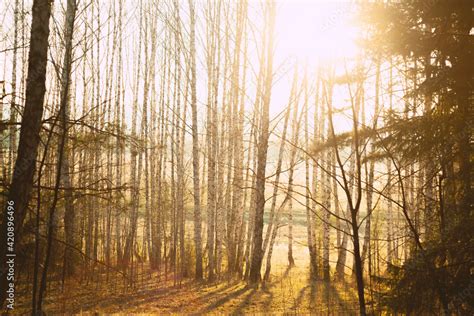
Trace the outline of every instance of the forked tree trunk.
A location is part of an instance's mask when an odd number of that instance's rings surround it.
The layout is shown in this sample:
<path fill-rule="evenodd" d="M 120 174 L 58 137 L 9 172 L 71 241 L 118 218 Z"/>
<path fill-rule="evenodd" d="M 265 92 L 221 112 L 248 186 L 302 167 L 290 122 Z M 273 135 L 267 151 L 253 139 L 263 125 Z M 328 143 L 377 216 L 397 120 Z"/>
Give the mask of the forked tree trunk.
<path fill-rule="evenodd" d="M 297 78 L 297 69 L 296 67 L 293 79 L 292 88 L 290 94 L 289 101 L 285 113 L 283 125 L 283 130 L 281 136 L 280 145 L 277 164 L 275 172 L 275 178 L 273 186 L 273 190 L 270 209 L 269 220 L 263 245 L 263 252 L 265 253 L 267 250 L 271 235 L 274 228 L 275 218 L 275 211 L 280 181 L 280 175 L 282 167 L 283 155 L 285 150 L 287 139 L 286 140 L 287 134 L 288 124 L 292 107 L 295 105 L 296 92 Z"/>
<path fill-rule="evenodd" d="M 291 149 L 290 154 L 288 181 L 288 185 L 285 197 L 281 205 L 278 209 L 276 215 L 274 227 L 271 238 L 268 253 L 266 264 L 266 269 L 264 277 L 264 281 L 268 281 L 270 274 L 272 253 L 280 223 L 280 219 L 283 211 L 288 206 L 288 212 L 292 211 L 293 194 L 295 165 L 296 165 L 296 156 L 299 144 L 299 131 L 300 129 L 302 116 L 305 112 L 301 112 L 300 116 L 298 117 L 299 98 L 300 94 L 297 90 L 296 85 L 297 78 L 295 74 L 294 82 L 295 88 L 292 95 L 290 96 L 290 100 L 293 99 L 289 107 L 293 106 L 292 127 Z M 292 255 L 292 250 L 290 247 L 293 237 L 291 231 L 289 231 L 288 240 L 289 238 L 288 261 L 288 265 L 290 268 L 294 266 L 294 259 Z M 297 67 L 294 71 L 297 72 Z"/>
<path fill-rule="evenodd" d="M 298 104 L 297 91 L 297 67 L 295 67 L 295 71 L 293 79 L 292 87 L 284 119 L 283 127 L 277 164 L 275 174 L 274 187 L 272 197 L 272 202 L 270 210 L 270 217 L 263 248 L 263 252 L 265 253 L 268 246 L 268 252 L 266 262 L 266 267 L 264 277 L 264 281 L 268 281 L 270 275 L 272 254 L 273 252 L 273 247 L 279 227 L 282 213 L 291 198 L 290 191 L 292 189 L 293 165 L 294 161 L 290 162 L 290 179 L 286 195 L 284 201 L 275 212 L 276 202 L 280 182 L 279 180 L 281 171 L 283 156 L 285 149 L 287 140 L 286 138 L 290 114 L 293 106 L 296 107 L 293 113 L 296 117 Z M 292 157 L 296 147 L 292 147 L 291 156 Z M 293 121 L 293 128 L 295 128 L 295 121 Z M 294 136 L 291 141 L 295 141 Z M 294 116 L 292 120 L 296 120 Z M 293 142 L 292 145 L 296 146 Z"/>
<path fill-rule="evenodd" d="M 263 228 L 263 219 L 265 203 L 265 185 L 266 181 L 265 177 L 267 160 L 268 143 L 269 133 L 269 108 L 271 96 L 271 91 L 273 79 L 273 49 L 276 2 L 271 1 L 266 4 L 265 12 L 267 29 L 264 33 L 265 38 L 263 42 L 266 53 L 266 59 L 264 89 L 262 99 L 261 126 L 258 146 L 257 163 L 256 188 L 256 206 L 254 223 L 252 255 L 250 272 L 249 277 L 250 284 L 256 284 L 260 282 L 261 274 L 261 268 L 263 256 L 262 242 Z"/>

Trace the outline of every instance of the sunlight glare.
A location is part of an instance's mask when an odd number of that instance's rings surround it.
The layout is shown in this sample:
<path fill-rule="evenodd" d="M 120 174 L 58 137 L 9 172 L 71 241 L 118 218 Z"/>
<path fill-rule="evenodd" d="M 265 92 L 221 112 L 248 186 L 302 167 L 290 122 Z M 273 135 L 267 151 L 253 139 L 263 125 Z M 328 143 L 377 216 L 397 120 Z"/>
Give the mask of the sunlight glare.
<path fill-rule="evenodd" d="M 315 64 L 318 60 L 323 61 L 354 57 L 358 53 L 358 48 L 355 42 L 357 36 L 358 30 L 357 26 L 352 23 L 355 6 L 353 1 L 296 0 L 298 1 L 282 0 L 278 2 L 278 11 L 276 20 L 277 54 L 281 56 L 289 56 Z"/>

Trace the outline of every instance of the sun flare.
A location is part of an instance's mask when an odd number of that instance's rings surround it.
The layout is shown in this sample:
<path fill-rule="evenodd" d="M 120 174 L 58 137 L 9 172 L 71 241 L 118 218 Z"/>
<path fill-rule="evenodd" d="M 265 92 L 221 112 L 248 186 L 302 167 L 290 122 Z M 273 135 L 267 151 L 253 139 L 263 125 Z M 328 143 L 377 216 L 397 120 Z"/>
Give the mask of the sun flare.
<path fill-rule="evenodd" d="M 314 64 L 318 61 L 328 61 L 343 58 L 350 58 L 355 56 L 358 52 L 358 48 L 356 44 L 356 40 L 359 29 L 354 22 L 354 16 L 356 8 L 355 3 L 348 1 L 327 1 L 322 0 L 310 1 L 287 1 L 283 0 L 278 2 L 276 34 L 277 44 L 277 54 L 283 56 L 292 56 L 299 59 Z"/>
<path fill-rule="evenodd" d="M 0 0 L 0 208 L 0 308 L 5 314 L 46 315 L 50 314 L 265 315 L 474 315 L 473 297 L 474 223 L 472 214 L 474 146 L 473 139 L 473 1 L 424 0 Z"/>

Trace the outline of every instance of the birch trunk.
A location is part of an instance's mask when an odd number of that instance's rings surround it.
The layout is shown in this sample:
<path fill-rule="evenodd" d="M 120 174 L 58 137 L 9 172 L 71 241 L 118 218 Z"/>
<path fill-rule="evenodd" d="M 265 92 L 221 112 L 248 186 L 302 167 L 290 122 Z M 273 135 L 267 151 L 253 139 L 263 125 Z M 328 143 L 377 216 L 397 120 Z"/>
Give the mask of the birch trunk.
<path fill-rule="evenodd" d="M 197 122 L 197 104 L 196 81 L 196 44 L 195 33 L 196 15 L 194 11 L 194 3 L 190 0 L 189 3 L 191 27 L 190 25 L 191 39 L 190 48 L 191 70 L 191 100 L 192 122 L 193 154 L 193 187 L 194 209 L 194 244 L 196 260 L 196 273 L 195 277 L 199 280 L 203 278 L 202 259 L 201 224 L 201 194 L 199 186 L 199 138 Z"/>
<path fill-rule="evenodd" d="M 271 96 L 271 91 L 273 79 L 273 52 L 274 46 L 273 42 L 275 19 L 276 4 L 273 2 L 267 2 L 265 12 L 267 29 L 264 33 L 266 37 L 262 43 L 265 43 L 266 57 L 265 76 L 262 102 L 261 127 L 258 145 L 256 185 L 256 207 L 254 223 L 252 255 L 250 272 L 249 277 L 250 284 L 257 284 L 260 280 L 263 255 L 262 243 L 263 227 L 263 219 L 265 203 L 265 175 L 267 158 L 269 131 L 269 108 Z"/>

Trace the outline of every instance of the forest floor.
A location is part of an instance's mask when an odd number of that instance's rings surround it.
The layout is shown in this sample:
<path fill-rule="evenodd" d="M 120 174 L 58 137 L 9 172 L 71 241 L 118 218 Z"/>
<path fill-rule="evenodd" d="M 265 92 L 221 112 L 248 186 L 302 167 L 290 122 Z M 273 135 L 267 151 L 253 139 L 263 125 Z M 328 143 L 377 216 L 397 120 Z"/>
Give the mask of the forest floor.
<path fill-rule="evenodd" d="M 281 314 L 354 315 L 358 313 L 357 296 L 354 283 L 331 283 L 320 280 L 309 280 L 309 255 L 305 244 L 306 232 L 302 214 L 297 213 L 295 220 L 293 249 L 295 265 L 289 270 L 287 237 L 284 228 L 279 232 L 272 259 L 272 270 L 270 281 L 263 287 L 256 289 L 248 287 L 245 282 L 238 280 L 221 280 L 213 284 L 200 283 L 190 279 L 183 279 L 175 284 L 173 275 L 149 270 L 146 262 L 139 266 L 139 274 L 135 277 L 134 288 L 126 287 L 124 280 L 118 273 L 110 273 L 110 282 L 106 281 L 105 273 L 100 274 L 100 279 L 88 282 L 77 280 L 67 280 L 63 290 L 60 281 L 49 281 L 45 303 L 46 314 L 136 314 Z M 31 313 L 31 288 L 24 290 L 18 301 L 15 312 L 22 314 Z M 353 282 L 348 275 L 347 282 Z"/>
<path fill-rule="evenodd" d="M 354 286 L 316 281 L 309 282 L 306 269 L 298 266 L 273 274 L 271 281 L 264 287 L 257 289 L 247 287 L 246 283 L 238 281 L 224 281 L 214 284 L 199 283 L 187 278 L 175 286 L 173 278 L 166 280 L 156 272 L 152 274 L 148 272 L 140 277 L 134 289 L 124 290 L 123 282 L 118 283 L 95 282 L 88 285 L 78 282 L 68 282 L 62 291 L 60 285 L 50 287 L 45 304 L 45 310 L 47 314 L 137 314 L 254 314 L 258 313 L 267 314 L 281 313 L 290 314 L 345 315 L 357 314 L 358 308 Z M 28 313 L 30 306 L 28 300 L 17 306 L 16 312 L 20 314 Z"/>
<path fill-rule="evenodd" d="M 164 273 L 152 272 L 145 267 L 135 279 L 134 287 L 125 287 L 123 278 L 117 274 L 110 274 L 110 282 L 106 282 L 104 273 L 99 279 L 89 282 L 74 280 L 67 280 L 63 290 L 60 281 L 51 281 L 48 286 L 45 310 L 47 314 L 83 314 L 87 315 L 100 314 L 231 314 L 283 314 L 356 315 L 358 311 L 357 297 L 354 284 L 329 283 L 321 280 L 309 281 L 306 261 L 305 257 L 295 257 L 295 266 L 290 269 L 285 265 L 281 264 L 273 267 L 270 281 L 263 287 L 256 289 L 247 287 L 245 282 L 233 280 L 222 280 L 213 284 L 200 283 L 190 279 L 184 279 L 175 283 L 171 273 L 166 279 Z M 31 290 L 26 290 L 16 306 L 15 314 L 31 314 Z M 276 247 L 276 254 L 283 255 L 284 247 Z"/>

